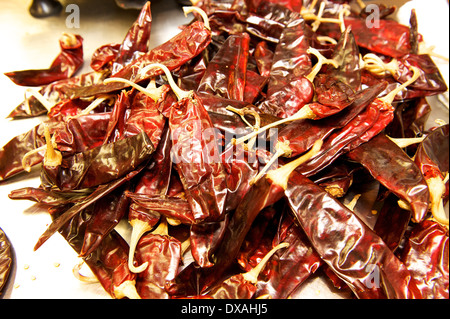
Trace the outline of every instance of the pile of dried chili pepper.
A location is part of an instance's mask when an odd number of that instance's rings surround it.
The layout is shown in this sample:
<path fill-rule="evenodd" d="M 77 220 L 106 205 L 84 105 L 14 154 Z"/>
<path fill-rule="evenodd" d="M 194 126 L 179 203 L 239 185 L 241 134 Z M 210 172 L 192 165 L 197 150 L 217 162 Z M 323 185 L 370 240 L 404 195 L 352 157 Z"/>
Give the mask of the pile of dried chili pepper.
<path fill-rule="evenodd" d="M 195 18 L 171 39 L 150 50 L 148 46 L 152 19 L 149 1 L 120 44 L 104 44 L 90 58 L 91 73 L 76 74 L 82 60 L 82 38 L 78 35 L 63 35 L 60 53 L 48 70 L 15 71 L 6 74 L 18 85 L 39 86 L 40 90 L 27 90 L 27 99 L 9 114 L 13 119 L 47 114 L 48 119 L 31 130 L 17 136 L 0 149 L 0 182 L 12 179 L 36 166 L 40 171 L 40 186 L 13 190 L 8 197 L 15 200 L 26 199 L 46 205 L 53 221 L 35 244 L 36 250 L 58 231 L 92 270 L 99 282 L 113 298 L 294 298 L 308 279 L 319 273 L 337 289 L 350 292 L 354 298 L 449 298 L 448 213 L 443 209 L 449 198 L 448 125 L 441 122 L 430 128 L 424 126 L 432 109 L 425 97 L 446 92 L 448 87 L 430 55 L 419 50 L 422 37 L 417 31 L 416 12 L 412 11 L 410 26 L 402 25 L 390 18 L 396 7 L 380 6 L 380 27 L 371 29 L 365 22 L 367 15 L 363 1 L 299 0 L 245 0 L 224 1 L 202 0 L 184 10 Z M 121 220 L 128 221 L 133 232 L 129 243 L 114 229 Z"/>

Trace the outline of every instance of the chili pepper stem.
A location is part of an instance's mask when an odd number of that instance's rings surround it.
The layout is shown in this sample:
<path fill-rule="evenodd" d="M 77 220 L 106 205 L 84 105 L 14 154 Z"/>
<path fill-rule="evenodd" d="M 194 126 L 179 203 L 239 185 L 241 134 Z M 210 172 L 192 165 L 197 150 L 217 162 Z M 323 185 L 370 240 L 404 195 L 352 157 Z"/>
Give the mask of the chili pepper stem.
<path fill-rule="evenodd" d="M 42 94 L 30 88 L 28 88 L 25 92 L 25 99 L 27 102 L 28 104 L 28 96 L 32 96 L 36 98 L 47 110 L 49 113 L 51 110 L 55 105 L 55 104 L 50 103 Z"/>
<path fill-rule="evenodd" d="M 393 58 L 389 63 L 384 63 L 381 58 L 376 55 L 372 53 L 367 53 L 362 59 L 362 67 L 372 73 L 376 75 L 382 76 L 389 73 L 394 76 L 399 69 L 399 65 L 397 59 Z"/>
<path fill-rule="evenodd" d="M 125 298 L 126 297 L 130 299 L 141 299 L 136 289 L 135 283 L 134 279 L 133 281 L 127 280 L 128 281 L 124 281 L 121 285 L 117 286 L 114 287 L 114 296 L 119 299 Z"/>
<path fill-rule="evenodd" d="M 405 148 L 411 145 L 421 143 L 426 137 L 426 135 L 423 135 L 425 136 L 414 138 L 394 138 L 387 136 L 390 140 L 391 140 L 401 148 Z"/>
<path fill-rule="evenodd" d="M 161 217 L 161 220 L 158 226 L 152 233 L 153 234 L 155 234 L 163 236 L 168 235 L 168 225 L 167 221 L 165 217 Z"/>
<path fill-rule="evenodd" d="M 321 69 L 324 64 L 330 64 L 337 68 L 339 67 L 339 63 L 335 60 L 331 59 L 328 59 L 321 54 L 317 49 L 310 47 L 307 51 L 308 54 L 312 54 L 317 57 L 318 61 L 313 68 L 309 74 L 305 76 L 312 84 L 314 80 L 314 79 Z"/>
<path fill-rule="evenodd" d="M 44 133 L 46 142 L 46 152 L 44 156 L 44 164 L 47 166 L 56 167 L 60 165 L 62 161 L 62 157 L 61 153 L 57 150 L 54 149 L 48 126 L 49 125 L 43 124 L 44 129 Z"/>
<path fill-rule="evenodd" d="M 257 266 L 248 272 L 243 274 L 242 275 L 246 281 L 255 284 L 257 283 L 259 274 L 264 268 L 269 260 L 278 250 L 288 247 L 290 245 L 287 243 L 281 243 L 275 247 L 265 255 L 265 256 L 260 262 Z"/>
<path fill-rule="evenodd" d="M 22 165 L 23 169 L 27 172 L 29 172 L 31 171 L 31 167 L 28 162 L 28 160 L 31 156 L 35 154 L 46 150 L 47 146 L 48 145 L 44 145 L 40 147 L 30 151 L 25 154 L 22 159 Z"/>
<path fill-rule="evenodd" d="M 356 194 L 352 199 L 351 201 L 344 205 L 347 207 L 347 208 L 353 211 L 356 206 L 356 205 L 358 201 L 361 196 L 361 194 Z"/>
<path fill-rule="evenodd" d="M 102 83 L 109 84 L 107 83 L 119 82 L 124 83 L 136 89 L 145 94 L 154 100 L 155 102 L 158 101 L 161 96 L 161 92 L 159 89 L 145 88 L 133 82 L 123 78 L 110 77 L 112 78 L 105 79 Z"/>
<path fill-rule="evenodd" d="M 285 142 L 280 142 L 276 144 L 275 149 L 276 147 L 276 152 L 269 161 L 264 167 L 249 183 L 251 185 L 255 184 L 269 169 L 278 158 L 282 156 L 290 157 L 292 153 L 292 149 L 289 146 L 290 142 L 288 141 L 283 141 Z"/>
<path fill-rule="evenodd" d="M 426 180 L 430 191 L 430 200 L 431 212 L 433 217 L 436 221 L 444 226 L 449 227 L 449 220 L 444 209 L 443 200 L 443 196 L 446 190 L 445 183 L 443 179 L 439 176 L 433 177 Z M 448 180 L 448 172 L 446 177 Z"/>
<path fill-rule="evenodd" d="M 194 12 L 198 13 L 202 17 L 204 25 L 207 30 L 211 30 L 210 23 L 209 25 L 209 20 L 208 16 L 205 11 L 204 11 L 198 7 L 194 6 L 184 6 L 182 8 L 185 15 L 187 17 L 188 14 Z"/>
<path fill-rule="evenodd" d="M 266 178 L 270 179 L 273 183 L 281 187 L 286 190 L 289 177 L 292 172 L 300 165 L 304 163 L 309 160 L 319 152 L 323 144 L 323 140 L 317 140 L 314 144 L 310 151 L 296 159 L 287 164 L 286 164 L 275 170 L 272 170 L 267 173 Z"/>
<path fill-rule="evenodd" d="M 67 119 L 72 119 L 77 118 L 81 116 L 89 114 L 104 101 L 108 98 L 106 97 L 100 97 L 96 99 L 82 111 L 79 113 L 73 116 L 68 116 Z"/>
<path fill-rule="evenodd" d="M 151 230 L 153 228 L 149 224 L 141 220 L 137 219 L 133 219 L 129 221 L 129 222 L 132 227 L 132 231 L 130 241 L 130 249 L 128 259 L 128 267 L 131 272 L 135 273 L 139 273 L 145 270 L 148 265 L 148 261 L 139 266 L 138 267 L 134 266 L 134 256 L 137 245 L 139 241 L 143 234 Z"/>
<path fill-rule="evenodd" d="M 160 68 L 165 74 L 169 83 L 170 87 L 177 97 L 178 101 L 184 98 L 189 98 L 193 95 L 193 91 L 187 91 L 183 90 L 176 84 L 170 71 L 164 64 L 158 63 L 154 63 L 148 65 L 140 70 L 139 73 L 143 75 L 145 74 L 150 70 L 156 68 Z"/>
<path fill-rule="evenodd" d="M 81 262 L 77 264 L 73 267 L 72 272 L 75 278 L 76 278 L 80 281 L 86 283 L 95 283 L 99 282 L 98 278 L 94 276 L 85 276 L 80 273 L 80 271 L 84 263 L 84 261 L 81 261 Z"/>
<path fill-rule="evenodd" d="M 394 100 L 396 95 L 408 86 L 416 81 L 419 77 L 421 73 L 419 68 L 412 66 L 411 67 L 411 68 L 413 72 L 413 76 L 407 81 L 390 92 L 385 96 L 381 98 L 377 98 L 387 104 L 391 104 Z"/>
<path fill-rule="evenodd" d="M 237 113 L 245 123 L 255 131 L 258 131 L 260 128 L 260 122 L 261 124 L 260 116 L 255 110 L 247 109 L 249 108 L 238 109 L 231 106 L 227 106 L 226 109 L 231 111 Z M 253 149 L 253 147 L 256 142 L 256 136 L 254 136 L 247 144 L 247 149 Z M 255 120 L 255 124 L 253 125 L 250 124 L 245 117 L 246 113 L 253 116 Z"/>
<path fill-rule="evenodd" d="M 244 142 L 249 139 L 250 139 L 267 130 L 282 124 L 298 120 L 307 119 L 314 119 L 316 116 L 312 110 L 308 105 L 304 105 L 299 111 L 293 115 L 284 119 L 274 122 L 263 127 L 247 135 L 233 141 L 233 144 L 236 145 L 240 144 Z"/>

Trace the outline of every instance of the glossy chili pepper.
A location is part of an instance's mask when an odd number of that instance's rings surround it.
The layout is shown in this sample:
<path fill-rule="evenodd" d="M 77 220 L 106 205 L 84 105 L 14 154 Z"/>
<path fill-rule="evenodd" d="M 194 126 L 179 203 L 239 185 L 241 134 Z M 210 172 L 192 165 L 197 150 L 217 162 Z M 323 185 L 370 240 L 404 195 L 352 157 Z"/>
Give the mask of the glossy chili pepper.
<path fill-rule="evenodd" d="M 125 195 L 131 186 L 129 182 L 111 193 L 101 198 L 93 204 L 95 213 L 86 224 L 85 236 L 82 248 L 79 254 L 82 257 L 88 256 L 92 252 L 100 245 L 103 240 L 114 228 L 126 214 L 128 210 L 130 199 Z"/>
<path fill-rule="evenodd" d="M 97 278 L 104 289 L 109 294 L 114 298 L 131 298 L 140 299 L 135 287 L 136 275 L 130 272 L 127 267 L 128 245 L 124 239 L 113 229 L 102 241 L 99 247 L 83 259 Z M 80 253 L 82 246 L 87 222 L 88 222 L 92 212 L 88 210 L 84 210 L 79 214 L 75 215 L 68 219 L 66 223 L 61 228 L 59 232 L 63 237 L 76 252 Z M 52 218 L 59 218 L 62 212 L 55 212 Z"/>
<path fill-rule="evenodd" d="M 82 192 L 76 191 L 63 192 L 56 189 L 46 189 L 42 187 L 35 188 L 33 187 L 23 187 L 23 188 L 12 190 L 8 196 L 11 200 L 28 200 L 43 204 L 52 206 L 56 206 L 73 203 L 83 199 L 91 193 L 90 191 L 86 191 Z"/>
<path fill-rule="evenodd" d="M 285 118 L 296 113 L 302 106 L 311 101 L 314 91 L 312 84 L 305 76 L 311 71 L 311 61 L 307 51 L 309 47 L 308 39 L 304 34 L 304 21 L 301 19 L 294 21 L 284 29 L 279 42 L 274 53 L 267 92 L 267 99 L 260 107 L 263 112 Z"/>
<path fill-rule="evenodd" d="M 79 35 L 64 33 L 59 41 L 61 51 L 48 69 L 43 69 L 29 70 L 9 72 L 5 73 L 12 81 L 18 85 L 27 86 L 43 86 L 59 80 L 70 78 L 83 64 L 83 38 Z"/>
<path fill-rule="evenodd" d="M 266 41 L 259 41 L 255 48 L 254 57 L 255 57 L 259 73 L 261 75 L 265 77 L 269 77 L 273 59 L 274 54 L 272 50 L 268 47 L 268 45 Z"/>
<path fill-rule="evenodd" d="M 418 148 L 413 160 L 423 175 L 430 192 L 430 206 L 434 219 L 440 223 L 447 226 L 449 225 L 449 219 L 445 212 L 444 207 L 443 198 L 447 192 L 448 179 L 445 184 L 446 173 L 448 176 L 449 166 L 448 152 L 449 146 L 449 125 L 447 124 L 434 129 L 423 141 Z"/>
<path fill-rule="evenodd" d="M 385 200 L 379 213 L 373 229 L 376 234 L 381 237 L 388 247 L 394 252 L 398 249 L 403 239 L 411 219 L 411 211 L 403 209 L 398 205 L 398 198 L 393 194 Z"/>
<path fill-rule="evenodd" d="M 292 171 L 286 184 L 286 197 L 293 212 L 312 244 L 321 257 L 336 274 L 347 283 L 354 293 L 360 298 L 422 298 L 421 293 L 411 278 L 411 274 L 406 267 L 392 252 L 377 235 L 373 232 L 348 209 L 321 188 L 296 171 Z M 373 270 L 380 276 L 378 282 L 372 282 Z"/>
<path fill-rule="evenodd" d="M 255 268 L 246 273 L 234 275 L 226 279 L 218 285 L 214 286 L 211 290 L 206 294 L 214 299 L 251 299 L 255 293 L 257 288 L 258 278 L 259 274 L 269 259 L 275 253 L 280 249 L 285 248 L 290 246 L 286 243 L 281 243 L 272 249 L 261 261 Z"/>
<path fill-rule="evenodd" d="M 425 299 L 449 299 L 449 244 L 448 229 L 442 226 L 438 223 L 430 220 L 426 220 L 414 226 L 402 254 L 401 258 L 411 273 L 413 279 Z"/>
<path fill-rule="evenodd" d="M 144 74 L 138 71 L 151 64 L 162 63 L 172 71 L 198 55 L 208 46 L 211 41 L 211 32 L 208 26 L 199 21 L 195 21 L 171 39 L 164 43 L 154 48 L 118 71 L 113 77 L 125 79 L 136 83 L 153 77 L 162 74 L 161 70 L 156 68 Z M 99 94 L 106 93 L 126 88 L 129 85 L 125 83 L 109 83 L 105 84 L 101 84 L 82 87 L 66 88 L 65 93 L 71 98 L 86 97 Z"/>
<path fill-rule="evenodd" d="M 89 207 L 94 203 L 105 196 L 109 194 L 126 183 L 131 180 L 143 170 L 144 165 L 141 166 L 124 176 L 113 181 L 112 182 L 100 185 L 87 196 L 77 202 L 64 211 L 64 214 L 60 215 L 59 217 L 54 219 L 47 229 L 40 237 L 34 248 L 36 250 L 52 236 L 56 232 L 62 229 L 66 224 L 70 220 L 75 216 L 79 215 L 81 211 Z"/>
<path fill-rule="evenodd" d="M 2 294 L 2 290 L 6 287 L 14 261 L 13 252 L 11 244 L 4 231 L 0 227 L 0 295 Z"/>
<path fill-rule="evenodd" d="M 165 290 L 165 282 L 171 280 L 177 275 L 182 256 L 182 246 L 179 240 L 167 234 L 167 225 L 164 226 L 159 226 L 155 231 L 144 236 L 140 240 L 136 250 L 136 260 L 142 265 L 146 265 L 145 270 L 137 275 L 136 287 L 139 294 L 143 299 L 169 299 L 169 295 Z M 164 224 L 163 220 L 161 223 Z"/>
<path fill-rule="evenodd" d="M 199 92 L 217 95 L 230 99 L 244 101 L 244 90 L 246 83 L 246 78 L 247 64 L 249 52 L 250 36 L 246 33 L 229 36 L 219 50 L 208 64 L 207 68 L 197 90 Z"/>
<path fill-rule="evenodd" d="M 311 245 L 303 230 L 296 224 L 293 216 L 289 213 L 280 221 L 280 225 L 277 233 L 274 238 L 271 248 L 281 243 L 288 243 L 289 247 L 282 253 L 276 254 L 273 258 L 273 262 L 269 267 L 270 271 L 268 275 L 268 279 L 260 284 L 263 288 L 257 291 L 258 296 L 268 295 L 273 299 L 284 299 L 289 297 L 302 283 L 319 269 L 323 263 L 320 257 Z"/>
<path fill-rule="evenodd" d="M 63 92 L 67 86 L 74 87 L 83 86 L 89 86 L 96 83 L 101 83 L 106 76 L 106 73 L 102 72 L 90 72 L 82 74 L 70 78 L 57 81 L 43 87 L 38 93 L 44 97 L 48 102 L 44 102 L 44 104 L 33 95 L 26 96 L 25 100 L 14 109 L 8 116 L 8 118 L 17 119 L 34 117 L 45 114 L 55 105 L 70 98 Z"/>
<path fill-rule="evenodd" d="M 152 144 L 145 132 L 141 132 L 140 134 L 88 150 L 84 152 L 78 153 L 61 158 L 54 163 L 50 164 L 44 160 L 41 180 L 44 185 L 55 185 L 62 190 L 69 190 L 93 187 L 110 182 L 125 175 L 138 167 L 141 163 L 145 163 L 152 156 L 154 149 Z"/>
<path fill-rule="evenodd" d="M 119 43 L 112 43 L 103 45 L 96 49 L 92 55 L 91 59 L 90 66 L 95 72 L 107 71 L 111 69 L 113 63 L 117 56 L 119 49 L 122 45 Z"/>
<path fill-rule="evenodd" d="M 428 211 L 429 199 L 429 191 L 428 186 L 419 168 L 410 157 L 406 155 L 400 147 L 382 133 L 375 137 L 346 154 L 350 159 L 356 161 L 361 164 L 381 183 L 400 198 L 406 201 L 411 207 L 413 214 L 413 220 L 420 222 L 424 217 Z"/>
<path fill-rule="evenodd" d="M 265 97 L 265 95 L 263 91 L 266 86 L 268 81 L 268 77 L 262 76 L 255 72 L 251 70 L 247 70 L 246 75 L 246 82 L 244 90 L 244 101 L 248 103 L 253 104 L 259 100 Z"/>

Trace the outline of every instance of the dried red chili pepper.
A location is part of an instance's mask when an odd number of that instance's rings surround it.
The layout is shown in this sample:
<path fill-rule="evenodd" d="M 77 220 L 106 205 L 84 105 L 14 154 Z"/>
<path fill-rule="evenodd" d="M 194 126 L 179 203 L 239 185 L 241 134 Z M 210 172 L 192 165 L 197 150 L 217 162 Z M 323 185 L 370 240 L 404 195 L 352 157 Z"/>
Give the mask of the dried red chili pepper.
<path fill-rule="evenodd" d="M 221 96 L 230 99 L 244 101 L 244 90 L 246 83 L 247 64 L 249 52 L 250 36 L 246 33 L 229 36 L 209 63 L 204 74 L 197 90 L 199 92 Z"/>
<path fill-rule="evenodd" d="M 182 245 L 178 239 L 168 235 L 167 226 L 166 221 L 161 221 L 160 226 L 154 231 L 146 235 L 141 238 L 136 249 L 136 260 L 142 265 L 146 265 L 145 270 L 137 275 L 136 287 L 139 294 L 143 299 L 169 299 L 169 295 L 164 289 L 166 281 L 171 280 L 177 275 L 182 255 Z"/>
<path fill-rule="evenodd" d="M 208 46 L 211 41 L 211 32 L 207 22 L 195 21 L 171 39 L 164 43 L 152 49 L 117 72 L 111 77 L 125 79 L 135 83 L 149 79 L 162 74 L 161 70 L 156 68 L 150 69 L 145 74 L 139 71 L 151 64 L 158 63 L 162 63 L 170 70 L 174 70 L 201 53 Z M 129 85 L 125 83 L 103 83 L 94 85 L 82 87 L 68 87 L 64 90 L 66 95 L 73 99 L 106 93 L 126 88 Z"/>
<path fill-rule="evenodd" d="M 80 257 L 86 257 L 96 249 L 100 245 L 103 240 L 114 228 L 127 213 L 130 201 L 126 194 L 131 185 L 128 183 L 109 194 L 101 198 L 93 204 L 95 212 L 87 223 L 85 231 L 85 235 L 83 245 L 79 253 Z"/>
<path fill-rule="evenodd" d="M 258 67 L 259 74 L 265 77 L 269 77 L 273 59 L 274 54 L 270 48 L 269 49 L 268 45 L 266 41 L 259 41 L 255 48 L 254 56 L 256 60 L 257 67 Z"/>
<path fill-rule="evenodd" d="M 285 190 L 285 195 L 294 215 L 307 235 L 311 243 L 321 257 L 336 274 L 347 283 L 354 293 L 360 298 L 422 298 L 420 292 L 415 284 L 411 279 L 411 275 L 405 266 L 392 252 L 377 235 L 372 232 L 368 227 L 347 208 L 324 190 L 294 169 L 298 166 L 290 163 L 275 170 L 269 172 L 266 177 L 272 183 Z M 372 282 L 373 270 L 380 276 L 380 282 Z"/>
<path fill-rule="evenodd" d="M 83 259 L 89 267 L 107 293 L 114 298 L 127 298 L 140 299 L 135 286 L 136 275 L 130 272 L 127 267 L 128 245 L 124 239 L 113 229 L 102 241 L 99 247 Z M 84 238 L 86 226 L 92 213 L 88 210 L 83 210 L 80 213 L 69 218 L 59 231 L 62 236 L 77 253 L 80 253 Z M 61 212 L 54 212 L 52 218 L 57 219 L 61 217 Z"/>
<path fill-rule="evenodd" d="M 214 287 L 206 294 L 214 299 L 251 299 L 255 293 L 257 288 L 256 286 L 258 279 L 259 274 L 263 268 L 266 264 L 270 257 L 280 249 L 284 248 L 289 247 L 289 243 L 281 243 L 272 249 L 261 261 L 255 268 L 246 273 L 234 275 L 226 279 L 222 282 Z"/>
<path fill-rule="evenodd" d="M 409 156 L 398 146 L 384 134 L 380 134 L 346 154 L 349 158 L 361 164 L 379 181 L 388 189 L 409 204 L 413 213 L 413 220 L 420 222 L 424 217 L 428 211 L 429 199 L 429 191 L 428 186 L 419 168 Z"/>
<path fill-rule="evenodd" d="M 434 219 L 443 225 L 448 227 L 449 221 L 444 209 L 443 198 L 446 192 L 446 183 L 448 184 L 449 160 L 448 156 L 449 142 L 449 125 L 447 124 L 434 129 L 423 141 L 419 146 L 413 160 L 423 175 L 430 191 L 430 208 Z M 444 174 L 447 174 L 447 182 L 444 182 L 445 178 Z"/>
<path fill-rule="evenodd" d="M 442 226 L 438 223 L 430 220 L 425 220 L 418 224 L 414 227 L 402 252 L 401 258 L 411 273 L 413 279 L 425 299 L 449 299 L 449 244 L 448 229 Z"/>
<path fill-rule="evenodd" d="M 83 64 L 83 38 L 79 35 L 64 33 L 59 41 L 61 51 L 48 69 L 27 70 L 10 72 L 5 73 L 15 84 L 23 86 L 43 86 L 59 80 L 70 78 Z"/>
<path fill-rule="evenodd" d="M 145 132 L 141 132 L 140 134 L 82 152 L 73 154 L 66 157 L 62 157 L 60 151 L 54 151 L 61 158 L 51 158 L 52 164 L 50 160 L 51 153 L 47 147 L 46 155 L 50 158 L 43 162 L 43 168 L 41 178 L 42 185 L 55 185 L 62 190 L 69 190 L 94 187 L 98 185 L 107 183 L 123 176 L 137 168 L 141 163 L 145 163 L 152 156 L 154 149 L 152 144 Z"/>
<path fill-rule="evenodd" d="M 13 264 L 14 260 L 12 248 L 11 244 L 4 231 L 0 227 L 0 295 L 2 294 L 2 290 L 6 287 Z"/>

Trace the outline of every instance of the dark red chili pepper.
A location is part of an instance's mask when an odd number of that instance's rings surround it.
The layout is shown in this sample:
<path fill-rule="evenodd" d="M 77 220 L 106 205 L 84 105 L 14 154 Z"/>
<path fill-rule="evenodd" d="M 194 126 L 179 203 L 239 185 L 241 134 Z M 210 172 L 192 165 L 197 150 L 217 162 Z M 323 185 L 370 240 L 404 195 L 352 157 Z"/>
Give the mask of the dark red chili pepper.
<path fill-rule="evenodd" d="M 121 43 L 112 43 L 110 44 L 103 45 L 96 49 L 92 55 L 91 59 L 90 66 L 94 71 L 99 72 L 103 70 L 111 70 L 112 64 L 116 58 L 120 47 L 121 47 Z"/>
<path fill-rule="evenodd" d="M 0 295 L 2 294 L 2 290 L 6 287 L 6 283 L 7 283 L 10 276 L 11 268 L 12 270 L 14 260 L 12 246 L 4 231 L 0 227 Z"/>
<path fill-rule="evenodd" d="M 269 259 L 275 253 L 280 249 L 289 247 L 289 243 L 281 243 L 272 249 L 261 261 L 255 268 L 246 273 L 234 275 L 226 279 L 219 284 L 214 286 L 211 290 L 206 294 L 214 299 L 251 299 L 254 295 L 257 289 L 258 278 L 259 274 Z"/>
<path fill-rule="evenodd" d="M 33 187 L 24 187 L 16 190 L 12 190 L 8 196 L 10 199 L 17 200 L 30 200 L 39 203 L 52 206 L 56 206 L 73 203 L 83 199 L 90 194 L 90 191 L 83 192 L 75 191 L 63 192 L 56 189 L 45 189 L 42 187 L 35 188 Z"/>
<path fill-rule="evenodd" d="M 48 69 L 42 69 L 18 71 L 5 73 L 15 84 L 25 86 L 43 86 L 59 80 L 70 78 L 83 64 L 83 39 L 81 36 L 72 34 L 64 33 L 59 41 L 61 51 Z"/>
<path fill-rule="evenodd" d="M 109 194 L 101 198 L 93 204 L 95 212 L 87 223 L 85 231 L 85 236 L 82 248 L 79 254 L 82 257 L 86 257 L 98 247 L 104 239 L 120 221 L 126 214 L 128 210 L 130 199 L 126 196 L 126 192 L 131 186 L 129 182 L 128 183 Z"/>
<path fill-rule="evenodd" d="M 413 279 L 420 291 L 425 299 L 449 299 L 449 242 L 448 229 L 442 226 L 438 223 L 430 220 L 426 220 L 414 226 L 414 227 L 403 250 L 401 258 L 411 273 Z"/>
<path fill-rule="evenodd" d="M 182 246 L 179 240 L 167 234 L 167 225 L 159 227 L 153 232 L 143 236 L 140 240 L 136 250 L 136 260 L 142 265 L 146 265 L 145 270 L 137 275 L 136 287 L 139 294 L 143 299 L 169 299 L 169 295 L 165 290 L 165 282 L 171 280 L 177 275 L 182 255 Z M 164 221 L 160 222 L 164 225 Z"/>
<path fill-rule="evenodd" d="M 360 298 L 422 298 L 421 293 L 411 278 L 411 274 L 403 263 L 399 260 L 379 237 L 374 233 L 347 208 L 321 188 L 296 171 L 293 171 L 289 176 L 285 188 L 285 194 L 293 213 L 305 232 L 313 246 L 321 257 L 336 274 L 347 283 L 354 293 Z M 374 272 L 379 276 L 379 282 L 372 282 Z M 277 176 L 276 170 L 271 176 Z"/>
<path fill-rule="evenodd" d="M 246 75 L 246 82 L 244 92 L 244 101 L 248 103 L 253 104 L 261 98 L 265 97 L 263 90 L 267 84 L 269 78 L 262 76 L 255 72 L 251 70 L 247 70 Z"/>
<path fill-rule="evenodd" d="M 247 64 L 249 52 L 250 36 L 246 33 L 229 36 L 219 50 L 208 64 L 207 68 L 197 90 L 200 92 L 224 97 L 230 99 L 244 101 L 244 90 L 246 82 L 246 78 Z"/>
<path fill-rule="evenodd" d="M 317 271 L 323 263 L 320 257 L 311 245 L 303 230 L 296 224 L 293 216 L 289 213 L 284 216 L 280 223 L 279 229 L 273 240 L 272 248 L 281 243 L 288 243 L 289 247 L 282 253 L 279 253 L 274 256 L 272 265 L 268 266 L 270 270 L 267 280 L 258 284 L 264 287 L 256 292 L 258 296 L 268 295 L 273 299 L 285 299 L 310 276 Z"/>
<path fill-rule="evenodd" d="M 395 252 L 401 243 L 411 219 L 411 211 L 403 209 L 398 205 L 398 199 L 395 195 L 391 195 L 385 200 L 379 213 L 373 229 L 376 234 L 381 237 L 388 247 L 394 252 Z"/>
<path fill-rule="evenodd" d="M 122 78 L 136 83 L 153 77 L 162 74 L 162 70 L 155 68 L 144 74 L 138 71 L 151 64 L 161 63 L 171 70 L 178 68 L 188 61 L 200 54 L 208 46 L 211 41 L 211 32 L 203 22 L 195 21 L 171 39 L 149 51 L 123 68 L 112 76 L 116 78 Z M 129 85 L 125 83 L 110 83 L 104 84 L 100 84 L 82 87 L 66 88 L 65 93 L 71 98 L 86 97 L 114 91 L 125 88 Z"/>
<path fill-rule="evenodd" d="M 34 248 L 36 250 L 52 236 L 56 232 L 62 229 L 66 224 L 70 220 L 75 216 L 79 215 L 81 211 L 82 211 L 103 197 L 109 194 L 113 191 L 132 179 L 142 171 L 145 165 L 141 165 L 141 166 L 126 175 L 119 178 L 109 183 L 103 184 L 99 186 L 90 194 L 81 200 L 78 201 L 72 206 L 63 212 L 65 213 L 61 215 L 52 222 L 44 233 L 40 237 Z"/>
<path fill-rule="evenodd" d="M 260 76 L 269 77 L 273 59 L 274 54 L 272 50 L 268 47 L 268 45 L 266 41 L 260 41 L 256 46 L 255 50 L 254 55 Z"/>
<path fill-rule="evenodd" d="M 284 29 L 279 42 L 274 53 L 267 92 L 267 99 L 260 107 L 263 112 L 275 115 L 284 118 L 294 114 L 303 106 L 312 100 L 314 90 L 311 82 L 305 77 L 311 70 L 311 61 L 308 53 L 309 43 L 308 39 L 304 33 L 304 22 L 301 18 L 294 21 Z"/>
<path fill-rule="evenodd" d="M 97 278 L 104 289 L 109 294 L 114 298 L 140 298 L 136 290 L 135 283 L 136 275 L 130 272 L 127 267 L 128 245 L 124 239 L 113 229 L 102 241 L 97 249 L 83 259 Z M 91 210 L 83 210 L 80 213 L 69 218 L 59 231 L 62 236 L 77 253 L 80 253 L 84 238 L 86 226 L 92 214 Z M 54 212 L 52 218 L 57 219 L 61 217 L 61 212 Z"/>
<path fill-rule="evenodd" d="M 44 160 L 41 178 L 43 185 L 55 185 L 62 190 L 69 190 L 94 187 L 98 185 L 107 183 L 123 176 L 137 168 L 140 164 L 145 162 L 152 156 L 154 149 L 152 144 L 145 132 L 141 132 L 140 134 L 82 152 L 57 159 L 55 163 L 50 164 Z"/>
<path fill-rule="evenodd" d="M 381 183 L 400 198 L 406 201 L 411 207 L 413 214 L 413 220 L 420 222 L 424 217 L 428 211 L 429 199 L 429 190 L 426 182 L 419 168 L 410 157 L 406 155 L 400 147 L 383 134 L 380 134 L 346 154 L 348 158 L 361 164 Z"/>
<path fill-rule="evenodd" d="M 428 185 L 430 193 L 430 206 L 434 219 L 440 223 L 447 226 L 449 225 L 449 219 L 445 212 L 444 207 L 443 198 L 447 192 L 447 187 L 444 182 L 445 177 L 444 174 L 448 175 L 449 169 L 449 160 L 448 156 L 449 142 L 449 125 L 447 124 L 434 129 L 423 141 L 418 148 L 413 160 L 423 175 L 425 180 Z M 448 186 L 448 179 L 446 183 Z"/>

